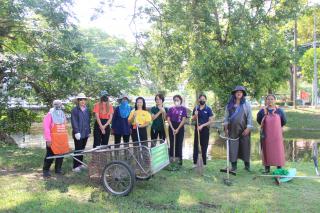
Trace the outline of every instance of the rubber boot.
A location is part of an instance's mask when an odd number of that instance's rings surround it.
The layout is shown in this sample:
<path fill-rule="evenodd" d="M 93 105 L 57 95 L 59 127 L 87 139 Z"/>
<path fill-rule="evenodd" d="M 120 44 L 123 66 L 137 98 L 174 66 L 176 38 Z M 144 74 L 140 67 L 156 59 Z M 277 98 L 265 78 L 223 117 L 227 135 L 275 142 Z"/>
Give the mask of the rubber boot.
<path fill-rule="evenodd" d="M 245 171 L 246 169 L 249 173 L 251 171 L 250 167 L 250 163 L 248 162 L 244 162 L 245 166 Z"/>
<path fill-rule="evenodd" d="M 267 174 L 270 173 L 270 166 L 265 166 L 265 172 L 264 170 L 263 174 Z"/>
<path fill-rule="evenodd" d="M 237 162 L 231 162 L 232 167 L 231 170 L 231 171 L 236 172 L 237 170 Z"/>

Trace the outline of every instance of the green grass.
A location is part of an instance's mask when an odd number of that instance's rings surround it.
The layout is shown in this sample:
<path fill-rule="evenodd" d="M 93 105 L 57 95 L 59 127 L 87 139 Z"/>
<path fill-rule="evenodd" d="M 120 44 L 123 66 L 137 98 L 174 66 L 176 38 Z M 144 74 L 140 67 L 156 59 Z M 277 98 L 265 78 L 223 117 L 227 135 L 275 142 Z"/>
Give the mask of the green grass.
<path fill-rule="evenodd" d="M 320 193 L 320 180 L 311 180 L 297 179 L 277 187 L 270 178 L 258 178 L 253 180 L 254 176 L 260 174 L 261 162 L 257 161 L 253 162 L 253 170 L 250 174 L 244 171 L 240 162 L 238 176 L 232 177 L 233 185 L 229 187 L 224 185 L 222 181 L 224 174 L 217 171 L 225 165 L 225 161 L 219 160 L 209 161 L 203 177 L 198 176 L 191 168 L 191 161 L 185 161 L 184 165 L 181 170 L 174 172 L 163 170 L 147 181 L 138 181 L 131 194 L 125 197 L 115 197 L 108 194 L 104 191 L 100 184 L 89 180 L 86 172 L 75 174 L 71 172 L 71 160 L 64 160 L 63 169 L 66 174 L 62 177 L 53 177 L 48 180 L 43 180 L 41 176 L 41 169 L 45 150 L 37 149 L 19 149 L 12 146 L 0 145 L 0 212 L 318 212 L 320 205 L 319 201 Z M 288 163 L 288 166 L 296 167 L 300 175 L 314 175 L 313 162 Z"/>

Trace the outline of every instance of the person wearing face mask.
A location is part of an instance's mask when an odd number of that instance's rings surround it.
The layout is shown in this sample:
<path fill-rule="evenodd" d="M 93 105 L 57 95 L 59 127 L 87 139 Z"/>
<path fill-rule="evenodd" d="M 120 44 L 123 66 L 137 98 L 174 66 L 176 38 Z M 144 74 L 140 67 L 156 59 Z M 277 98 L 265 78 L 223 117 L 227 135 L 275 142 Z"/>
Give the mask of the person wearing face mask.
<path fill-rule="evenodd" d="M 231 171 L 235 173 L 237 169 L 237 160 L 238 158 L 242 159 L 245 165 L 245 170 L 250 171 L 250 132 L 253 127 L 252 120 L 252 114 L 251 107 L 250 103 L 246 101 L 245 97 L 247 92 L 243 86 L 236 86 L 234 90 L 231 92 L 231 96 L 229 101 L 225 109 L 224 122 L 224 126 L 225 134 L 229 137 L 234 139 L 239 137 L 239 140 L 235 141 L 229 141 L 229 145 L 230 149 L 229 151 L 230 161 L 232 166 Z"/>
<path fill-rule="evenodd" d="M 153 120 L 151 128 L 151 140 L 158 139 L 159 136 L 159 139 L 165 140 L 166 136 L 165 134 L 164 123 L 168 110 L 167 108 L 163 106 L 164 98 L 165 97 L 161 94 L 157 94 L 155 97 L 156 106 L 155 106 L 151 108 L 152 120 Z"/>
<path fill-rule="evenodd" d="M 43 171 L 43 177 L 48 178 L 51 176 L 50 171 L 50 167 L 54 160 L 46 158 L 59 154 L 64 154 L 69 152 L 68 133 L 66 127 L 66 118 L 64 113 L 62 109 L 62 104 L 61 100 L 54 100 L 53 103 L 53 107 L 46 115 L 43 120 L 44 138 L 46 142 L 46 155 L 44 160 Z M 55 174 L 62 175 L 62 169 L 63 157 L 55 159 Z"/>
<path fill-rule="evenodd" d="M 170 157 L 173 157 L 173 152 L 175 152 L 175 157 L 177 157 L 180 159 L 179 164 L 182 165 L 182 161 L 183 157 L 182 152 L 184 136 L 184 125 L 186 121 L 187 117 L 187 111 L 186 107 L 182 106 L 183 99 L 180 95 L 176 95 L 173 97 L 174 105 L 174 106 L 170 108 L 167 114 L 167 120 L 169 124 L 169 128 L 170 148 L 169 153 Z M 175 140 L 175 150 L 173 150 L 174 144 L 174 138 Z"/>
<path fill-rule="evenodd" d="M 270 172 L 270 166 L 277 166 L 277 168 L 282 168 L 285 164 L 285 156 L 283 138 L 283 133 L 282 128 L 286 123 L 286 116 L 283 110 L 277 107 L 275 104 L 276 97 L 272 94 L 270 94 L 265 99 L 266 103 L 266 107 L 262 108 L 257 115 L 257 121 L 261 126 L 261 138 L 262 158 L 265 169 L 264 173 L 266 174 Z"/>
<path fill-rule="evenodd" d="M 193 122 L 198 120 L 199 124 L 195 124 L 194 142 L 193 157 L 193 167 L 196 167 L 198 156 L 198 142 L 198 130 L 199 128 L 200 140 L 201 151 L 203 162 L 203 164 L 206 165 L 207 155 L 207 150 L 209 141 L 210 129 L 210 125 L 213 121 L 213 114 L 212 110 L 208 105 L 207 107 L 206 102 L 207 98 L 206 95 L 203 94 L 198 97 L 198 100 L 199 106 L 195 107 L 192 114 L 192 118 Z"/>
<path fill-rule="evenodd" d="M 147 128 L 150 123 L 152 119 L 150 114 L 148 110 L 147 112 L 145 100 L 143 97 L 139 97 L 137 98 L 136 99 L 135 106 L 135 110 L 130 113 L 128 120 L 128 122 L 132 124 L 132 141 L 135 142 L 140 141 L 144 141 L 148 140 L 147 129 Z M 142 145 L 147 146 L 147 143 L 141 143 Z M 138 129 L 139 133 L 138 135 L 137 131 Z"/>
<path fill-rule="evenodd" d="M 121 141 L 122 137 L 124 142 L 128 143 L 130 138 L 130 125 L 128 122 L 128 118 L 131 111 L 131 108 L 129 104 L 129 98 L 128 96 L 123 94 L 117 101 L 121 104 L 115 108 L 113 117 L 112 122 L 112 129 L 113 131 L 115 144 L 119 144 Z"/>
<path fill-rule="evenodd" d="M 112 121 L 114 111 L 112 105 L 109 101 L 109 95 L 107 91 L 101 91 L 100 94 L 100 101 L 96 103 L 95 103 L 93 111 L 95 115 L 96 120 L 94 126 L 94 139 L 93 148 L 94 148 L 101 145 L 108 145 L 110 134 L 110 124 Z"/>
<path fill-rule="evenodd" d="M 80 150 L 84 150 L 86 146 L 91 130 L 90 126 L 91 116 L 90 111 L 86 105 L 87 98 L 84 93 L 79 93 L 76 98 L 77 102 L 77 106 L 72 109 L 71 114 L 72 133 L 74 141 L 75 153 L 80 152 Z M 75 172 L 79 172 L 86 167 L 79 162 L 80 161 L 84 162 L 83 161 L 83 156 L 75 156 L 75 158 L 79 160 L 78 161 L 74 159 L 73 162 L 73 171 Z"/>

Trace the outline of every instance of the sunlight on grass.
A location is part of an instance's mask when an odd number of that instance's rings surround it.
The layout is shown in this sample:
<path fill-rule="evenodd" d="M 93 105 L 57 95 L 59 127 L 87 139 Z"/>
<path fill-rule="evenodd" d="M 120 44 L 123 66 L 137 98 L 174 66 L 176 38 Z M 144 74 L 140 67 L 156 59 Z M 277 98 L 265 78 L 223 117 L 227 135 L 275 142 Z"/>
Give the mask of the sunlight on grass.
<path fill-rule="evenodd" d="M 195 197 L 191 194 L 190 193 L 190 192 L 183 190 L 181 190 L 180 193 L 180 195 L 178 199 L 178 203 L 183 206 L 189 206 L 197 204 L 197 200 L 195 200 Z"/>

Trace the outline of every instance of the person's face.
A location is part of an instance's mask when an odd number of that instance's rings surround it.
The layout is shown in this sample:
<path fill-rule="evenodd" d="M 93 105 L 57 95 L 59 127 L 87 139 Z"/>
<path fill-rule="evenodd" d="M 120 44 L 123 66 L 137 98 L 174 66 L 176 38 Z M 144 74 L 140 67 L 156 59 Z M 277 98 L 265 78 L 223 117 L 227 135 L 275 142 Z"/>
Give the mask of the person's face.
<path fill-rule="evenodd" d="M 276 99 L 272 96 L 268 96 L 266 99 L 266 102 L 267 106 L 274 106 L 275 100 Z"/>
<path fill-rule="evenodd" d="M 126 98 L 124 98 L 120 101 L 123 103 L 128 103 L 128 99 Z"/>
<path fill-rule="evenodd" d="M 163 104 L 162 99 L 157 96 L 155 100 L 157 105 L 160 106 Z"/>
<path fill-rule="evenodd" d="M 78 99 L 80 107 L 81 106 L 82 107 L 86 106 L 86 99 Z"/>
<path fill-rule="evenodd" d="M 174 105 L 176 106 L 180 106 L 181 104 L 181 100 L 180 99 L 176 97 L 174 100 Z"/>
<path fill-rule="evenodd" d="M 243 91 L 236 91 L 235 95 L 236 99 L 241 99 L 243 96 Z"/>
<path fill-rule="evenodd" d="M 137 107 L 138 109 L 142 109 L 143 105 L 143 100 L 142 99 L 138 99 L 137 102 Z"/>
<path fill-rule="evenodd" d="M 200 104 L 203 105 L 206 103 L 206 98 L 203 96 L 201 96 L 198 101 L 199 101 Z"/>

